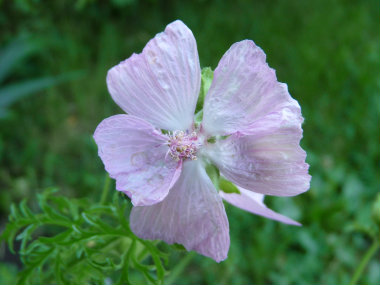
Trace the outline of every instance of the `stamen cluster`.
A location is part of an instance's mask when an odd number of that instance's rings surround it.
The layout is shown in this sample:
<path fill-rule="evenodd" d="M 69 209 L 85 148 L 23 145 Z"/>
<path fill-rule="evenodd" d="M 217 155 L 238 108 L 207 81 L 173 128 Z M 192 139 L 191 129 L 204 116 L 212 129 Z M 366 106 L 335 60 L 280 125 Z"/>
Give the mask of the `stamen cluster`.
<path fill-rule="evenodd" d="M 198 140 L 197 132 L 193 132 L 189 134 L 182 131 L 175 131 L 171 134 L 169 134 L 168 146 L 169 146 L 168 154 L 176 161 L 182 160 L 188 158 L 192 160 L 197 160 L 196 152 L 199 145 Z"/>

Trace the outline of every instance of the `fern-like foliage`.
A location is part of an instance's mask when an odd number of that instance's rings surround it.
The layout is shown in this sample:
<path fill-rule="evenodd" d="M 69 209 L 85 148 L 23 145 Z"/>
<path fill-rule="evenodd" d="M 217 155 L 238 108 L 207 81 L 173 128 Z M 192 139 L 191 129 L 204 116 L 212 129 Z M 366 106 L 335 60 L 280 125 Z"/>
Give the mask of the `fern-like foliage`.
<path fill-rule="evenodd" d="M 14 246 L 16 240 L 20 247 L 18 253 L 24 265 L 23 269 L 19 274 L 18 284 L 162 284 L 166 271 L 163 264 L 167 262 L 167 255 L 158 248 L 154 242 L 145 241 L 136 237 L 131 231 L 126 217 L 129 206 L 128 201 L 115 194 L 112 202 L 92 204 L 85 199 L 71 199 L 56 195 L 57 189 L 48 189 L 38 196 L 38 212 L 32 211 L 25 200 L 18 205 L 12 205 L 8 224 L 0 238 L 6 240 L 11 251 L 15 253 Z"/>

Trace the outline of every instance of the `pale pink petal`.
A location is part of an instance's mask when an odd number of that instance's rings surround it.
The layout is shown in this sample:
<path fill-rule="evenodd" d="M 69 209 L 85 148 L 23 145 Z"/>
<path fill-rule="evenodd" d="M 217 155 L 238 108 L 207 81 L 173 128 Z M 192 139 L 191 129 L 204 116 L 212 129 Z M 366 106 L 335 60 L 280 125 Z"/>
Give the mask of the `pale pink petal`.
<path fill-rule="evenodd" d="M 274 111 L 278 110 L 284 107 L 292 108 L 295 112 L 300 110 L 298 103 L 289 95 L 287 85 L 278 82 L 274 70 L 270 68 L 266 62 L 266 58 L 265 53 L 250 40 L 245 40 L 232 45 L 222 58 L 214 72 L 214 79 L 205 100 L 202 126 L 208 135 L 228 135 L 249 128 L 250 124 Z"/>
<path fill-rule="evenodd" d="M 94 138 L 98 146 L 98 151 L 107 171 L 112 178 L 116 179 L 116 189 L 126 193 L 131 197 L 133 205 L 151 205 L 162 201 L 167 195 L 169 190 L 179 177 L 181 169 L 181 165 L 173 160 L 165 158 L 168 147 L 166 144 L 168 138 L 155 129 L 151 124 L 139 118 L 128 115 L 116 115 L 102 121 L 98 126 L 94 134 Z"/>
<path fill-rule="evenodd" d="M 230 242 L 229 237 L 229 227 L 223 203 L 221 198 L 218 194 L 200 161 L 184 161 L 182 174 L 163 202 L 151 206 L 133 207 L 130 218 L 130 225 L 133 232 L 140 238 L 153 240 L 158 239 L 163 240 L 170 244 L 176 243 L 183 244 L 187 250 L 194 250 L 203 255 L 210 257 L 219 262 L 227 258 L 228 251 Z"/>
<path fill-rule="evenodd" d="M 108 72 L 107 83 L 109 91 L 115 102 L 128 114 L 143 118 L 159 128 L 167 130 L 185 130 L 191 127 L 200 86 L 200 68 L 196 42 L 192 33 L 182 21 L 177 20 L 167 26 L 164 32 L 156 35 L 154 39 L 150 40 L 143 50 L 141 54 L 134 54 L 129 58 L 113 68 Z"/>
<path fill-rule="evenodd" d="M 308 190 L 310 182 L 310 176 L 308 173 L 308 164 L 305 163 L 306 154 L 299 144 L 302 134 L 301 123 L 303 119 L 289 109 L 285 108 L 283 110 L 271 114 L 253 123 L 250 130 L 246 130 L 246 134 L 236 133 L 223 140 L 219 140 L 214 144 L 207 145 L 204 152 L 215 164 L 226 178 L 239 186 L 255 192 L 268 195 L 285 196 L 291 196 L 299 194 Z"/>
<path fill-rule="evenodd" d="M 222 198 L 229 203 L 237 207 L 254 214 L 258 215 L 287 224 L 300 226 L 301 224 L 287 217 L 275 212 L 267 207 L 263 202 L 264 196 L 263 194 L 256 193 L 239 187 L 240 194 L 234 193 L 227 193 L 220 191 L 219 193 Z"/>

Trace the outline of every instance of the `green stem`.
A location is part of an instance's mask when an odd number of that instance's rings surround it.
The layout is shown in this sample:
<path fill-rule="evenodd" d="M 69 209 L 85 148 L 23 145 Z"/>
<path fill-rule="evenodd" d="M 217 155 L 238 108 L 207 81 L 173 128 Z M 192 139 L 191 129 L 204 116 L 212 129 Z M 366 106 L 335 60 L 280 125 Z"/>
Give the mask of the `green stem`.
<path fill-rule="evenodd" d="M 356 270 L 349 284 L 350 285 L 356 285 L 362 275 L 368 263 L 379 248 L 379 244 L 380 245 L 378 240 L 375 240 L 372 245 L 367 251 L 364 256 Z"/>
<path fill-rule="evenodd" d="M 111 180 L 109 176 L 108 175 L 107 173 L 106 176 L 103 189 L 102 192 L 101 198 L 100 200 L 100 204 L 104 205 L 106 202 L 109 190 L 110 190 L 110 184 Z"/>
<path fill-rule="evenodd" d="M 164 283 L 168 285 L 173 284 L 178 277 L 183 271 L 190 262 L 192 259 L 196 254 L 194 251 L 191 251 L 175 266 L 168 277 L 165 281 Z"/>

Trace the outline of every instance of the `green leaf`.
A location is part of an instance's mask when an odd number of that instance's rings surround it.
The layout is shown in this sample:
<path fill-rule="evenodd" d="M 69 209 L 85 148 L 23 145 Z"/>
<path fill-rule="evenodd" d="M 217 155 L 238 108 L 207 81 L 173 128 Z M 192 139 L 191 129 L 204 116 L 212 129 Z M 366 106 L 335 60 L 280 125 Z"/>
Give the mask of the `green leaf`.
<path fill-rule="evenodd" d="M 132 249 L 131 251 L 132 246 L 132 244 L 130 247 L 124 255 L 123 262 L 121 269 L 122 270 L 121 273 L 120 277 L 116 285 L 121 285 L 125 284 L 127 285 L 131 284 L 131 283 L 129 279 L 129 262 L 131 257 Z"/>
<path fill-rule="evenodd" d="M 162 282 L 159 283 L 162 283 L 164 278 L 165 272 L 165 270 L 160 257 L 160 253 L 158 249 L 150 243 L 144 241 L 143 244 L 149 249 L 155 265 L 158 279 Z"/>
<path fill-rule="evenodd" d="M 106 202 L 90 203 L 82 199 L 72 199 L 65 197 L 55 196 L 57 189 L 50 188 L 37 195 L 39 212 L 32 211 L 27 205 L 27 200 L 23 201 L 18 205 L 12 205 L 9 221 L 1 235 L 1 239 L 7 241 L 11 251 L 15 239 L 21 241 L 21 248 L 18 253 L 24 265 L 23 269 L 18 276 L 18 284 L 73 284 L 75 279 L 75 284 L 104 284 L 104 277 L 110 278 L 112 284 L 131 284 L 129 277 L 130 266 L 134 268 L 134 273 L 139 272 L 149 284 L 162 284 L 166 271 L 163 264 L 167 264 L 167 254 L 163 252 L 156 246 L 157 242 L 153 242 L 140 240 L 130 231 L 126 216 L 129 202 L 118 196 L 109 206 Z"/>
<path fill-rule="evenodd" d="M 27 200 L 24 199 L 20 204 L 20 210 L 23 215 L 28 218 L 33 218 L 33 214 L 27 205 Z"/>
<path fill-rule="evenodd" d="M 235 185 L 231 182 L 222 177 L 220 177 L 219 180 L 219 189 L 224 192 L 227 193 L 235 193 L 240 194 L 240 192 L 236 185 Z"/>
<path fill-rule="evenodd" d="M 37 225 L 35 224 L 31 224 L 25 228 L 16 238 L 16 240 L 20 240 L 22 241 L 21 243 L 20 252 L 21 252 L 25 251 L 27 243 L 32 237 L 32 233 L 37 229 Z"/>
<path fill-rule="evenodd" d="M 206 67 L 201 69 L 201 84 L 200 91 L 197 103 L 196 109 L 196 113 L 197 113 L 204 108 L 203 107 L 204 99 L 211 85 L 213 78 L 213 71 L 210 67 Z"/>

